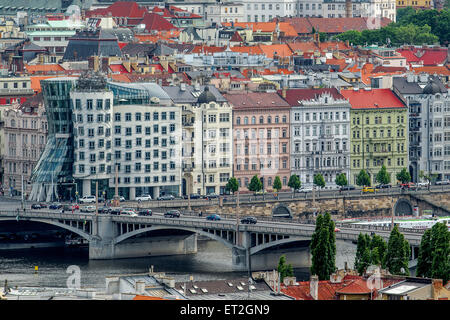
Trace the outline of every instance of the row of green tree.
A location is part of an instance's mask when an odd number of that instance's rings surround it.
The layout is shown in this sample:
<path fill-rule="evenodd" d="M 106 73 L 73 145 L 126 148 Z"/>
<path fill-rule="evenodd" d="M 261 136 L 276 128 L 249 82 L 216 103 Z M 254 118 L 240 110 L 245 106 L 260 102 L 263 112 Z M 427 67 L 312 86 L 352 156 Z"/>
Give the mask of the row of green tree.
<path fill-rule="evenodd" d="M 357 186 L 371 186 L 371 178 L 365 170 L 361 170 L 357 177 L 356 182 Z M 387 171 L 387 170 L 384 164 L 376 176 L 376 182 L 384 184 L 388 184 L 391 182 L 391 178 Z M 264 188 L 259 177 L 255 174 L 247 187 L 249 191 L 258 192 Z M 298 176 L 294 174 L 289 177 L 288 186 L 295 191 L 301 188 L 302 184 Z M 411 181 L 411 176 L 405 167 L 396 176 L 398 181 L 402 183 L 406 183 Z M 226 190 L 235 193 L 239 188 L 239 183 L 235 177 L 231 177 L 226 186 Z M 326 184 L 325 179 L 321 173 L 314 175 L 313 184 L 320 188 L 324 188 Z M 348 181 L 344 172 L 336 176 L 335 183 L 339 186 L 348 186 Z M 277 192 L 282 189 L 282 183 L 280 177 L 276 176 L 272 187 Z"/>
<path fill-rule="evenodd" d="M 436 10 L 419 10 L 410 7 L 397 10 L 397 21 L 386 26 L 378 29 L 358 31 L 354 30 L 350 30 L 334 37 L 343 41 L 348 41 L 354 45 L 370 45 L 376 43 L 380 45 L 397 45 L 410 44 L 419 45 L 440 43 L 446 45 L 450 38 L 450 11 L 446 9 L 440 11 Z"/>
<path fill-rule="evenodd" d="M 408 264 L 411 253 L 409 244 L 395 224 L 391 232 L 387 243 L 378 235 L 374 234 L 371 236 L 360 233 L 358 238 L 355 258 L 354 267 L 360 275 L 364 274 L 369 266 L 376 265 L 388 270 L 392 275 L 410 275 Z M 430 229 L 426 230 L 422 237 L 418 255 L 417 276 L 438 279 L 442 279 L 444 284 L 450 280 L 450 232 L 446 224 L 442 223 L 437 223 Z M 319 276 L 319 280 L 328 280 L 331 274 L 336 271 L 335 261 L 336 253 L 335 226 L 328 212 L 323 215 L 318 215 L 316 222 L 316 226 L 315 231 L 312 237 L 310 246 L 312 258 L 310 273 Z"/>

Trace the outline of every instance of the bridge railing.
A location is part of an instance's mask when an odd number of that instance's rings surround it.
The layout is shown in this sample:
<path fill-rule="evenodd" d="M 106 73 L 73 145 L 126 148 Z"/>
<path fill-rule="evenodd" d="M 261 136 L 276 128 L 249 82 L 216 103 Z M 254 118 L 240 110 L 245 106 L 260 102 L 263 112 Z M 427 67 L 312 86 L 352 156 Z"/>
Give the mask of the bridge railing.
<path fill-rule="evenodd" d="M 391 231 L 391 227 L 389 226 L 383 226 L 363 225 L 359 224 L 341 223 L 337 223 L 335 224 L 337 228 L 347 228 L 363 230 L 376 231 Z M 422 234 L 426 231 L 424 229 L 404 228 L 398 228 L 400 232 L 413 233 Z"/>
<path fill-rule="evenodd" d="M 77 214 L 55 212 L 55 213 L 48 212 L 26 211 L 0 211 L 0 217 L 4 217 L 27 218 L 31 218 L 54 219 L 77 220 L 92 220 L 94 216 L 93 214 L 81 214 L 77 213 Z"/>

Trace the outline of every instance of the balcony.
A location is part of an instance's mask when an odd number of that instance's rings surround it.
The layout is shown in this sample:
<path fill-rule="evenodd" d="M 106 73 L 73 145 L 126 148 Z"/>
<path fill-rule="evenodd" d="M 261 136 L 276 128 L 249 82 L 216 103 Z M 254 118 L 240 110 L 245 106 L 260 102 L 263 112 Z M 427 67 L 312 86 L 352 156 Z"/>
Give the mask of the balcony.
<path fill-rule="evenodd" d="M 17 95 L 33 95 L 34 93 L 33 89 L 20 88 L 17 88 L 13 89 L 0 89 L 0 96 Z"/>

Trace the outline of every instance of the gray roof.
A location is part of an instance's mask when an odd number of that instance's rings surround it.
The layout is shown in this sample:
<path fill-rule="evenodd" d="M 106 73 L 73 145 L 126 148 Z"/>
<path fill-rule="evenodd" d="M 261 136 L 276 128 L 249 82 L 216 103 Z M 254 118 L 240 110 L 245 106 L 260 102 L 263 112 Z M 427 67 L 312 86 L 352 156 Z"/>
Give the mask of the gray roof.
<path fill-rule="evenodd" d="M 399 93 L 404 94 L 422 94 L 423 90 L 419 85 L 417 82 L 408 82 L 406 77 L 394 77 L 393 80 L 393 86 Z"/>
<path fill-rule="evenodd" d="M 205 85 L 198 86 L 197 90 L 194 86 L 186 85 L 183 91 L 181 86 L 163 86 L 162 88 L 170 97 L 175 103 L 188 103 L 192 104 L 197 103 L 198 98 L 204 91 Z M 214 85 L 208 85 L 209 92 L 214 95 L 216 102 L 225 102 L 227 101 Z"/>

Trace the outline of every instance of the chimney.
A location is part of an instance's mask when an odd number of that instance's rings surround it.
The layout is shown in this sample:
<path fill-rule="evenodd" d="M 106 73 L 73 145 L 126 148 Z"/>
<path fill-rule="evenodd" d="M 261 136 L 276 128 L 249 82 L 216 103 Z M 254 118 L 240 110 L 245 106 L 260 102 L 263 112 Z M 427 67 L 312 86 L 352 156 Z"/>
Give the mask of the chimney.
<path fill-rule="evenodd" d="M 432 298 L 436 300 L 439 299 L 441 290 L 442 290 L 443 286 L 443 280 L 441 279 L 432 279 Z"/>
<path fill-rule="evenodd" d="M 318 289 L 319 283 L 318 276 L 316 275 L 312 275 L 310 279 L 310 293 L 311 297 L 315 300 L 318 300 Z"/>
<path fill-rule="evenodd" d="M 286 93 L 287 93 L 286 87 L 283 87 L 282 92 L 282 96 L 285 100 L 286 97 Z"/>
<path fill-rule="evenodd" d="M 135 293 L 139 295 L 140 295 L 144 294 L 145 290 L 145 282 L 141 281 L 137 281 L 135 284 Z"/>

